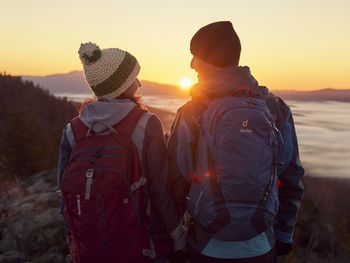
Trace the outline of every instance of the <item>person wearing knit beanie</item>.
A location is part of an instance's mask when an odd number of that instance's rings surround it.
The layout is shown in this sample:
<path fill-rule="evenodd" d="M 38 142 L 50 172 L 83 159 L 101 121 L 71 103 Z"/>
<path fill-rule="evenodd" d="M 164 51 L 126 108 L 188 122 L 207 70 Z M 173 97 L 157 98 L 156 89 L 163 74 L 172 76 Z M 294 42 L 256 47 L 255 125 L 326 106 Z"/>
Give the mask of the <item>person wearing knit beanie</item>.
<path fill-rule="evenodd" d="M 81 45 L 78 53 L 83 66 L 84 77 L 96 98 L 85 100 L 82 104 L 78 115 L 65 126 L 61 140 L 57 175 L 58 187 L 66 198 L 61 203 L 67 213 L 63 213 L 67 223 L 66 232 L 72 262 L 150 262 L 155 259 L 162 260 L 173 249 L 183 251 L 186 246 L 186 235 L 182 225 L 182 221 L 176 207 L 174 197 L 169 189 L 168 162 L 162 125 L 158 117 L 141 104 L 141 96 L 136 92 L 140 84 L 137 77 L 141 68 L 136 58 L 128 52 L 117 48 L 100 49 L 96 44 L 89 42 Z M 79 213 L 72 212 L 76 207 L 67 204 L 78 203 Z M 78 221 L 79 227 L 69 227 Z M 157 234 L 151 243 L 150 236 Z M 80 193 L 82 193 L 82 199 L 80 212 Z M 74 215 L 78 220 L 70 219 Z M 101 233 L 96 235 L 90 233 Z"/>
<path fill-rule="evenodd" d="M 266 263 L 277 262 L 277 256 L 287 254 L 292 250 L 294 229 L 303 193 L 302 178 L 305 172 L 299 160 L 298 145 L 292 114 L 289 107 L 282 99 L 269 92 L 268 88 L 260 85 L 252 75 L 249 66 L 240 66 L 241 43 L 231 21 L 217 21 L 201 27 L 190 40 L 190 51 L 193 56 L 190 67 L 198 73 L 198 83 L 192 86 L 190 92 L 191 99 L 178 109 L 168 142 L 170 177 L 173 183 L 173 192 L 176 197 L 179 211 L 186 212 L 184 217 L 190 217 L 188 224 L 187 249 L 189 261 L 206 263 L 217 262 Z M 278 166 L 276 171 L 274 162 L 266 161 L 271 159 L 262 156 L 269 153 L 264 151 L 255 161 L 253 151 L 245 155 L 242 153 L 255 147 L 263 149 L 270 143 L 254 140 L 255 132 L 244 133 L 240 127 L 246 127 L 253 123 L 257 128 L 263 130 L 265 119 L 261 122 L 255 121 L 265 114 L 274 116 L 277 125 L 269 121 L 271 125 L 279 130 L 284 143 L 279 149 L 277 159 L 283 166 Z M 248 210 L 255 206 L 251 201 L 256 197 L 261 186 L 263 166 L 268 164 L 274 178 L 278 178 L 284 186 L 278 188 L 273 183 L 270 190 L 274 192 L 267 203 L 276 210 L 264 213 L 262 203 L 256 204 L 258 208 L 250 219 Z M 241 174 L 252 174 L 260 180 L 251 180 Z M 252 110 L 258 104 L 264 108 L 264 112 Z M 249 169 L 256 164 L 262 165 L 253 171 Z M 258 218 L 264 224 L 253 223 Z M 250 222 L 252 227 L 245 228 Z M 279 203 L 283 209 L 277 209 Z M 237 197 L 230 198 L 231 193 Z M 235 164 L 236 154 L 238 160 Z M 255 189 L 249 193 L 249 189 Z M 244 144 L 246 138 L 248 143 Z M 265 161 L 261 162 L 262 157 Z"/>
<path fill-rule="evenodd" d="M 198 30 L 192 38 L 190 44 L 190 50 L 192 55 L 214 66 L 221 68 L 232 66 L 238 66 L 239 62 L 241 49 L 241 45 L 240 40 L 233 27 L 231 22 L 227 21 L 222 21 L 213 23 L 207 25 Z"/>
<path fill-rule="evenodd" d="M 128 52 L 117 48 L 100 49 L 96 44 L 89 42 L 84 44 L 82 43 L 78 52 L 81 60 L 86 81 L 97 99 L 98 100 L 106 100 L 116 98 L 126 91 L 135 81 L 140 70 L 140 66 L 136 58 Z"/>

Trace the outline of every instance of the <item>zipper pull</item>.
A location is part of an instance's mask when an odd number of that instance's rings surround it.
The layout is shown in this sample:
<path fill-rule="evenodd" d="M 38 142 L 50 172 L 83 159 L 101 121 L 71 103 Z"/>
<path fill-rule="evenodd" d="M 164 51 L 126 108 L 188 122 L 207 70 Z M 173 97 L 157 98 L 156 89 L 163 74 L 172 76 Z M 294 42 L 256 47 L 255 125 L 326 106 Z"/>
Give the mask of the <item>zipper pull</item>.
<path fill-rule="evenodd" d="M 88 169 L 86 173 L 86 182 L 85 191 L 85 195 L 84 199 L 87 200 L 91 199 L 90 198 L 91 192 L 91 188 L 93 183 L 93 179 L 94 169 Z"/>

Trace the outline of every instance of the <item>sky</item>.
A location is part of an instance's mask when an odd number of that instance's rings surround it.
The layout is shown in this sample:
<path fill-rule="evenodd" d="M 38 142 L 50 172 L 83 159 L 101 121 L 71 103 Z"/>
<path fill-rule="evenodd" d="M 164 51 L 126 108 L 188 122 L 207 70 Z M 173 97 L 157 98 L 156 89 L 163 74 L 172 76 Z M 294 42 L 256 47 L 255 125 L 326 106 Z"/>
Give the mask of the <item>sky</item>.
<path fill-rule="evenodd" d="M 184 76 L 196 82 L 196 73 L 190 67 L 191 55 L 189 45 L 191 38 L 198 29 L 205 25 L 215 21 L 230 20 L 241 40 L 242 48 L 240 65 L 249 66 L 253 75 L 261 85 L 265 85 L 272 89 L 311 90 L 327 88 L 350 89 L 350 0 L 215 0 L 179 0 L 175 1 L 165 0 L 101 0 L 97 1 L 85 0 L 0 0 L 0 71 L 13 75 L 24 75 L 41 76 L 64 73 L 83 69 L 77 52 L 81 43 L 91 41 L 103 48 L 117 47 L 128 51 L 136 57 L 141 65 L 140 79 L 169 84 L 177 85 Z"/>

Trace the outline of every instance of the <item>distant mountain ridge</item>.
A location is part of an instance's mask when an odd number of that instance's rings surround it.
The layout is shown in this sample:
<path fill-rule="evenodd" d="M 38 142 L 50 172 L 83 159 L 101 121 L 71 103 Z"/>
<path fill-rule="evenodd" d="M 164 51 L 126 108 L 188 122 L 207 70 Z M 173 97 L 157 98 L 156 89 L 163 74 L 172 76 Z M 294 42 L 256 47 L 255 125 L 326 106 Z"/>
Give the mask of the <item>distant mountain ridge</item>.
<path fill-rule="evenodd" d="M 77 94 L 91 94 L 91 91 L 85 79 L 84 75 L 82 71 L 74 71 L 69 73 L 63 74 L 57 74 L 45 76 L 22 76 L 22 80 L 31 81 L 35 84 L 39 85 L 43 88 L 48 90 L 51 94 L 62 94 L 66 93 Z M 163 95 L 172 96 L 188 96 L 186 91 L 182 90 L 174 85 L 162 84 L 154 82 L 148 81 L 142 81 L 142 86 L 140 89 L 141 94 L 146 95 L 150 95 L 159 96 Z"/>
<path fill-rule="evenodd" d="M 82 71 L 74 71 L 66 74 L 57 74 L 45 76 L 22 76 L 23 80 L 31 81 L 35 84 L 39 85 L 53 94 L 92 94 L 85 79 Z M 350 102 L 350 89 L 342 90 L 329 88 L 312 91 L 278 90 L 271 91 L 275 94 L 287 100 L 310 101 L 326 101 L 328 100 L 333 101 Z M 186 97 L 188 96 L 187 91 L 182 90 L 176 86 L 148 81 L 142 80 L 142 86 L 140 89 L 140 93 L 147 96 L 173 96 Z"/>
<path fill-rule="evenodd" d="M 90 91 L 85 79 L 82 71 L 75 71 L 64 74 L 57 74 L 45 76 L 22 76 L 23 80 L 31 81 L 35 84 L 37 84 L 46 89 L 51 93 L 55 94 L 64 93 L 89 93 Z"/>
<path fill-rule="evenodd" d="M 350 89 L 342 90 L 340 90 L 329 88 L 325 89 L 324 89 L 312 91 L 282 91 L 279 90 L 271 91 L 275 94 L 286 100 L 310 101 L 331 101 L 350 102 Z"/>

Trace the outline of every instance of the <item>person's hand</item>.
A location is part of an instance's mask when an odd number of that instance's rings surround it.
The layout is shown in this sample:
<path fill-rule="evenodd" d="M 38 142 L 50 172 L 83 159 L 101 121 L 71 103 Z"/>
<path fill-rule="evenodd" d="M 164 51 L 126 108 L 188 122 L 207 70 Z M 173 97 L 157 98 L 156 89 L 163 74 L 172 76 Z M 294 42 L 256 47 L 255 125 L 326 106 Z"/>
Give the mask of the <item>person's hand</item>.
<path fill-rule="evenodd" d="M 188 255 L 186 252 L 186 232 L 183 227 L 180 223 L 177 228 L 171 233 L 171 237 L 173 238 L 174 242 L 174 251 L 168 256 L 168 260 L 172 263 L 186 263 L 188 259 Z"/>
<path fill-rule="evenodd" d="M 170 235 L 174 241 L 174 250 L 177 251 L 179 250 L 186 251 L 186 233 L 181 223 L 177 226 L 177 227 Z"/>
<path fill-rule="evenodd" d="M 276 240 L 276 242 L 275 246 L 277 255 L 280 256 L 287 255 L 292 249 L 293 244 L 291 243 L 286 243 Z"/>

